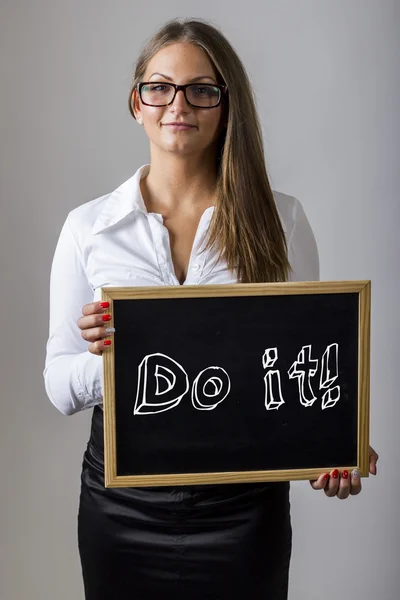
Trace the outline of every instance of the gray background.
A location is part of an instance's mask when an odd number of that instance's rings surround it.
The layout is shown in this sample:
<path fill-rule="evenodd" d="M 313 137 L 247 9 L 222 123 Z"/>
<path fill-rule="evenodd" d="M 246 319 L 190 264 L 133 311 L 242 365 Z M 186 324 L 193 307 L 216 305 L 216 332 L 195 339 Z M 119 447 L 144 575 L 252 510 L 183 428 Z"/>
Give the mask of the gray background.
<path fill-rule="evenodd" d="M 209 19 L 223 30 L 243 59 L 254 86 L 263 127 L 269 171 L 273 188 L 297 196 L 302 202 L 319 242 L 322 279 L 372 279 L 371 441 L 381 455 L 379 477 L 365 480 L 362 495 L 345 501 L 329 499 L 303 482 L 292 485 L 294 540 L 290 590 L 290 600 L 335 600 L 339 597 L 369 600 L 399 600 L 399 502 L 398 432 L 400 413 L 397 380 L 399 348 L 399 201 L 399 52 L 400 4 L 397 0 L 283 1 L 170 1 L 147 2 L 88 0 L 1 0 L 0 27 L 0 248 L 2 315 L 0 433 L 1 494 L 0 499 L 0 596 L 2 600 L 67 600 L 83 598 L 76 535 L 76 519 L 81 461 L 88 434 L 90 411 L 67 419 L 57 412 L 45 395 L 42 374 L 48 326 L 48 285 L 52 256 L 63 221 L 70 209 L 114 189 L 149 159 L 145 133 L 128 115 L 127 100 L 133 65 L 142 42 L 170 17 L 194 16 Z"/>

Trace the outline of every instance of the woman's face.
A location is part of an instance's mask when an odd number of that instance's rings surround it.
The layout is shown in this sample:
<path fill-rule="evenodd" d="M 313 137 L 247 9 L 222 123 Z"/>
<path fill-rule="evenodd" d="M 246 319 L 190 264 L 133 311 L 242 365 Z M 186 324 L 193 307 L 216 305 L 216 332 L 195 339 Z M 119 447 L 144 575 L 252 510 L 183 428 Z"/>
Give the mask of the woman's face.
<path fill-rule="evenodd" d="M 201 154 L 215 143 L 219 136 L 221 129 L 221 104 L 217 107 L 204 109 L 191 107 L 186 100 L 182 90 L 176 94 L 173 103 L 168 106 L 156 107 L 144 105 L 140 100 L 135 89 L 133 98 L 136 118 L 141 117 L 146 132 L 152 144 L 162 150 L 183 155 L 196 153 Z M 217 84 L 216 74 L 207 55 L 201 48 L 189 43 L 177 43 L 162 48 L 150 61 L 142 81 L 147 82 L 170 82 L 180 85 L 191 83 L 212 83 Z M 177 129 L 170 125 L 174 122 L 184 122 L 193 126 L 187 129 Z"/>

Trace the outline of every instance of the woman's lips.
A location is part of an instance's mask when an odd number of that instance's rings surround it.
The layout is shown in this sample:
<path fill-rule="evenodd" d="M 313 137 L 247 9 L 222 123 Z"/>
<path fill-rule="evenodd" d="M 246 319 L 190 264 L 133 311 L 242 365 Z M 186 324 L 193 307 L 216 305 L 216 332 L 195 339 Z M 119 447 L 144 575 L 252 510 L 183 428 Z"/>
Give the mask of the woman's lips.
<path fill-rule="evenodd" d="M 165 124 L 163 125 L 169 128 L 169 129 L 178 131 L 182 130 L 186 130 L 193 129 L 196 127 L 191 125 L 185 124 Z"/>

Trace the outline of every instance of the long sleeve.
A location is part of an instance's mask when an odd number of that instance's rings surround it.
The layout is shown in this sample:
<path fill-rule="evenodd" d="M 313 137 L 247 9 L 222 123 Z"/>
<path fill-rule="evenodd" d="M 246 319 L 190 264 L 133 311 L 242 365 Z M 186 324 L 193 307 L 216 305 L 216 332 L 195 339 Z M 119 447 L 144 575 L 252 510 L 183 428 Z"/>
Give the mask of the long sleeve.
<path fill-rule="evenodd" d="M 72 232 L 68 215 L 61 232 L 53 259 L 50 280 L 50 320 L 44 374 L 45 386 L 47 394 L 52 403 L 66 416 L 102 403 L 102 358 L 87 351 L 88 343 L 82 339 L 77 320 L 82 314 L 82 307 L 93 300 L 93 291 L 86 277 L 81 251 Z"/>
<path fill-rule="evenodd" d="M 314 234 L 300 201 L 296 200 L 294 207 L 294 225 L 288 241 L 288 249 L 289 261 L 292 267 L 292 272 L 289 278 L 290 281 L 318 281 L 320 277 L 319 260 L 318 250 Z"/>

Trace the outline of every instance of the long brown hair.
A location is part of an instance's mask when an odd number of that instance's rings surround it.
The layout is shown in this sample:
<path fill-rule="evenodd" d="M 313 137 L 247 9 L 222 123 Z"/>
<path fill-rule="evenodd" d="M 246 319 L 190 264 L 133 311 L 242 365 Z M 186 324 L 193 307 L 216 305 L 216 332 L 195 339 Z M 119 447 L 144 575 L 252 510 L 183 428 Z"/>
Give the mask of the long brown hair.
<path fill-rule="evenodd" d="M 251 85 L 242 62 L 229 42 L 217 28 L 202 20 L 182 20 L 175 19 L 166 23 L 144 46 L 136 63 L 135 73 L 129 97 L 129 107 L 131 114 L 135 118 L 132 102 L 132 94 L 138 82 L 142 80 L 150 59 L 165 46 L 180 42 L 188 42 L 196 45 L 206 52 L 217 74 L 219 82 L 227 86 L 228 92 L 223 99 L 223 117 L 227 122 L 218 139 L 216 203 L 208 234 L 206 248 L 216 247 L 220 257 L 225 259 L 230 270 L 236 270 L 238 279 L 241 283 L 286 281 L 290 270 L 285 235 L 279 216 L 267 175 L 261 129 Z"/>

